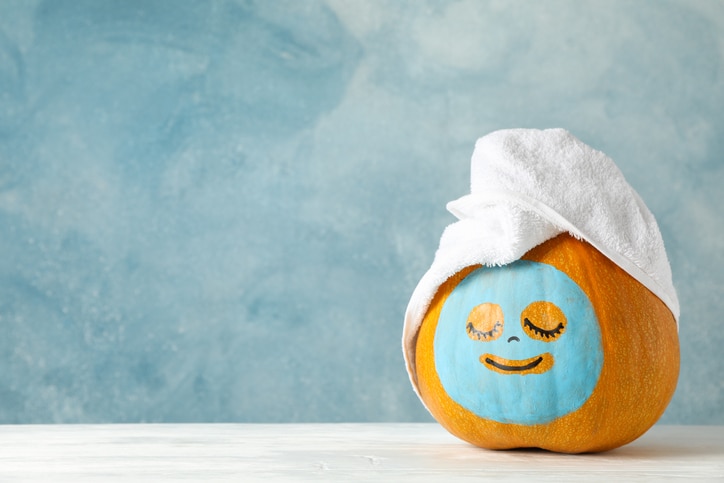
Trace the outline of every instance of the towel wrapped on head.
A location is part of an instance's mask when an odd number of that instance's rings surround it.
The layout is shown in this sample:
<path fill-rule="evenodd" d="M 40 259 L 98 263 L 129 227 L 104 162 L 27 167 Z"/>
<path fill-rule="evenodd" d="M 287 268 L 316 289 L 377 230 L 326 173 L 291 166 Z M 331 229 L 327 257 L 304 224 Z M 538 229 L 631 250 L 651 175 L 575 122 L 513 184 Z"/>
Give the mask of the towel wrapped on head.
<path fill-rule="evenodd" d="M 409 373 L 416 388 L 414 373 L 415 339 L 425 313 L 439 286 L 456 273 L 466 267 L 479 264 L 489 266 L 505 265 L 519 259 L 529 250 L 564 232 L 589 243 L 661 299 L 671 311 L 678 324 L 679 305 L 661 235 L 654 217 L 611 159 L 601 152 L 589 147 L 564 129 L 535 130 L 531 129 L 498 130 L 477 140 L 471 163 L 471 193 L 449 203 L 447 207 L 459 220 L 445 229 L 433 262 L 413 292 L 406 311 L 403 336 L 403 349 Z"/>

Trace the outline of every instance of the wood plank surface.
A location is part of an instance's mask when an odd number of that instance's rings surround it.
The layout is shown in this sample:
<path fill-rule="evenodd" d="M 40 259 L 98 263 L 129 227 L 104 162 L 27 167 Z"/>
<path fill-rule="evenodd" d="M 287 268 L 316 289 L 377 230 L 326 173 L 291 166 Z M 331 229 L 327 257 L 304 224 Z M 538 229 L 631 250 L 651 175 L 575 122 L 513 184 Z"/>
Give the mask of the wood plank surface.
<path fill-rule="evenodd" d="M 361 424 L 157 424 L 121 425 L 34 425 L 0 426 L 0 481 L 389 481 L 612 481 L 677 481 L 724 481 L 724 426 L 656 426 L 634 443 L 606 453 L 581 455 L 564 455 L 535 450 L 489 451 L 470 446 L 450 435 L 437 424 Z"/>

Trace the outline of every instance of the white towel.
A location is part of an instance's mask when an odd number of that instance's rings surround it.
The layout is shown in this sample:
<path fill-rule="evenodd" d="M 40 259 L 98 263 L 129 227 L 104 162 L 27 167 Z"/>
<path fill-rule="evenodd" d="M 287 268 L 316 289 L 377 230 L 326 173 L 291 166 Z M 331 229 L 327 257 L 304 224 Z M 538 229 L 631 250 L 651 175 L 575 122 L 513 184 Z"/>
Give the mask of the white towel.
<path fill-rule="evenodd" d="M 661 235 L 654 217 L 611 159 L 601 152 L 589 147 L 564 129 L 535 130 L 531 129 L 513 129 L 496 131 L 477 140 L 471 163 L 471 193 L 449 203 L 446 208 L 460 220 L 445 228 L 433 262 L 414 290 L 406 311 L 403 335 L 403 350 L 408 370 L 415 388 L 414 365 L 414 349 L 415 337 L 428 307 L 439 286 L 451 276 L 467 266 L 478 264 L 492 266 L 508 264 L 518 259 L 534 247 L 564 232 L 588 242 L 655 294 L 668 306 L 678 323 L 679 305 Z"/>

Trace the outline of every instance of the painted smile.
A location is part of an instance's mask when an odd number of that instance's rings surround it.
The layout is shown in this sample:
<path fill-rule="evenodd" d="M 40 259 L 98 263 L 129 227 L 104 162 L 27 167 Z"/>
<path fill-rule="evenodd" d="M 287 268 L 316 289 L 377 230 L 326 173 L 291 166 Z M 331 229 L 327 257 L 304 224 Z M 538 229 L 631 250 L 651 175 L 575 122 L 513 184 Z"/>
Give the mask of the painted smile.
<path fill-rule="evenodd" d="M 483 354 L 480 358 L 480 362 L 489 369 L 499 373 L 508 375 L 513 374 L 523 375 L 530 374 L 541 374 L 552 368 L 554 361 L 553 355 L 549 353 L 545 353 L 528 359 L 519 360 L 507 359 L 490 354 Z"/>

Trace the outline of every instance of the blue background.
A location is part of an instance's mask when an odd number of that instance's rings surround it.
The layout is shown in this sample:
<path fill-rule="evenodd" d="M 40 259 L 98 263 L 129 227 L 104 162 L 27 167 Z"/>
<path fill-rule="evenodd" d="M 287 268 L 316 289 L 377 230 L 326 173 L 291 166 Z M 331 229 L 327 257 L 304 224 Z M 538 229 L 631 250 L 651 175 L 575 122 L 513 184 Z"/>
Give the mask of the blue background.
<path fill-rule="evenodd" d="M 404 310 L 413 288 L 430 263 L 443 228 L 453 221 L 444 204 L 468 192 L 469 160 L 477 136 L 508 127 L 563 127 L 613 158 L 659 220 L 682 303 L 682 370 L 678 390 L 663 420 L 670 423 L 724 423 L 723 333 L 724 291 L 724 3 L 713 1 L 450 1 L 212 1 L 0 0 L 0 422 L 273 421 L 430 421 L 407 381 L 399 343 Z"/>

